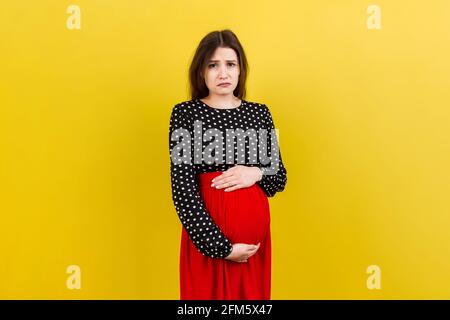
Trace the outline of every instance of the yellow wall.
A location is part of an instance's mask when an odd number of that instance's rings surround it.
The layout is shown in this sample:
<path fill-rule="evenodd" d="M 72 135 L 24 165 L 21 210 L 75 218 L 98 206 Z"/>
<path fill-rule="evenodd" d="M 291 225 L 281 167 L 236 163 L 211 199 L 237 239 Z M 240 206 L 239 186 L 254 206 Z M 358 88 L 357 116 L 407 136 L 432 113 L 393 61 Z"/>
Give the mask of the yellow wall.
<path fill-rule="evenodd" d="M 178 299 L 178 260 L 181 225 L 171 202 L 168 149 L 168 123 L 172 105 L 188 99 L 187 69 L 198 42 L 208 31 L 230 28 L 238 35 L 247 53 L 250 65 L 247 100 L 266 103 L 271 109 L 280 137 L 280 144 L 288 174 L 287 190 L 271 199 L 273 255 L 273 299 L 450 298 L 450 168 L 450 2 L 446 0 L 420 1 L 261 1 L 227 1 L 221 4 L 203 0 L 30 1 L 2 1 L 0 5 L 0 197 L 0 298 L 113 299 Z M 371 3 L 381 6 L 381 29 L 367 29 L 367 8 Z M 72 264 L 81 267 L 81 289 L 68 290 L 66 268 Z M 368 290 L 366 268 L 372 264 L 381 268 L 381 289 Z M 69 30 L 66 24 L 71 3 L 81 8 L 81 30 Z"/>

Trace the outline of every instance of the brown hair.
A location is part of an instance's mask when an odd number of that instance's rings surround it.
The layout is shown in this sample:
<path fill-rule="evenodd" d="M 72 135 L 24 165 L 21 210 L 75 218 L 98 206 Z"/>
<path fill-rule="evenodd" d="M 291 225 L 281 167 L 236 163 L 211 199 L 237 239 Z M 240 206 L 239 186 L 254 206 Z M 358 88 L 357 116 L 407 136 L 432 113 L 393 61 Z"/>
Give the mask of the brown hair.
<path fill-rule="evenodd" d="M 248 70 L 248 63 L 243 48 L 235 34 L 230 29 L 226 29 L 221 31 L 214 31 L 207 34 L 200 42 L 197 48 L 189 69 L 190 91 L 192 100 L 206 97 L 209 93 L 209 89 L 206 85 L 204 77 L 204 71 L 210 58 L 218 47 L 233 49 L 236 53 L 240 69 L 238 84 L 233 92 L 235 96 L 241 99 L 245 99 L 246 90 L 245 86 Z"/>

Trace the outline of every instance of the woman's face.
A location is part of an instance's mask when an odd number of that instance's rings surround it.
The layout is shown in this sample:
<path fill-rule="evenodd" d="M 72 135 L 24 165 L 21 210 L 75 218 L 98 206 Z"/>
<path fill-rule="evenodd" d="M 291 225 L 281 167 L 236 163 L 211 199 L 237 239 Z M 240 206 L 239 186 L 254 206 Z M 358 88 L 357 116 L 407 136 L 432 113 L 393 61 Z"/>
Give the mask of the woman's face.
<path fill-rule="evenodd" d="M 237 86 L 240 72 L 238 58 L 235 51 L 230 48 L 224 48 L 218 47 L 207 64 L 204 76 L 206 85 L 209 90 L 209 94 L 224 95 L 233 94 L 233 92 Z M 227 85 L 220 85 L 222 84 L 229 84 Z"/>

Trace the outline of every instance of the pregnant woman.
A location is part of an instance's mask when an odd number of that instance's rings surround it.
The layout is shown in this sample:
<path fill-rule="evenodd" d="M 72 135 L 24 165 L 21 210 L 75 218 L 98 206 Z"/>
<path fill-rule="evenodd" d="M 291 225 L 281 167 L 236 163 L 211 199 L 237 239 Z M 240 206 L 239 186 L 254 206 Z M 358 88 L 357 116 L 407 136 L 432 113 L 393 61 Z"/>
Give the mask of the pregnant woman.
<path fill-rule="evenodd" d="M 247 71 L 247 61 L 242 46 L 234 33 L 229 30 L 211 32 L 202 39 L 196 51 L 189 71 L 191 95 L 191 100 L 176 104 L 172 109 L 169 134 L 172 199 L 182 225 L 180 256 L 180 299 L 249 300 L 269 300 L 271 291 L 271 252 L 270 211 L 268 199 L 284 189 L 287 182 L 287 173 L 282 161 L 272 117 L 267 105 L 244 100 Z"/>

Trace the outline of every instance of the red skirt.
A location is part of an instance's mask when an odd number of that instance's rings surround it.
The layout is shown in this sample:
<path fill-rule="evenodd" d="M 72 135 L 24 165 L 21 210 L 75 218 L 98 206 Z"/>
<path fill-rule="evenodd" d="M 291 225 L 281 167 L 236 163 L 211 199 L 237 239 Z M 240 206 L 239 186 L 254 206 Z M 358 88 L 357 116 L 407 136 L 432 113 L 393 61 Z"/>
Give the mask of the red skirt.
<path fill-rule="evenodd" d="M 198 174 L 197 177 L 201 195 L 207 210 L 212 218 L 232 244 L 237 243 L 256 244 L 261 243 L 258 251 L 245 262 L 236 262 L 229 260 L 204 256 L 200 253 L 188 236 L 186 230 L 182 228 L 180 255 L 180 300 L 270 300 L 271 288 L 271 250 L 270 217 L 269 203 L 266 195 L 259 185 L 255 184 L 249 187 L 226 192 L 222 189 L 211 188 L 211 180 L 223 173 L 218 171 Z"/>

